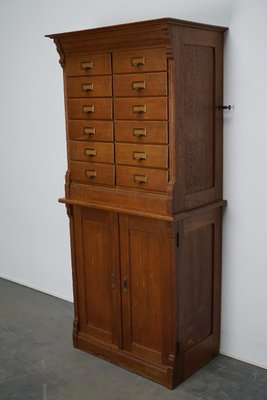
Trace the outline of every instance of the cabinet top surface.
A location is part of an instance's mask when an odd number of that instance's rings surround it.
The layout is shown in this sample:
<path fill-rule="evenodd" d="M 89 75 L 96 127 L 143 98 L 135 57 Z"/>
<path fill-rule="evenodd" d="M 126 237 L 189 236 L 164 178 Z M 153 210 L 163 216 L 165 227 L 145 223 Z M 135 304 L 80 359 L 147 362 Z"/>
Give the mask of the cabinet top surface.
<path fill-rule="evenodd" d="M 202 29 L 214 30 L 224 32 L 229 28 L 220 26 L 205 24 L 196 22 L 188 21 L 172 18 L 164 18 L 134 22 L 108 26 L 89 29 L 69 32 L 49 34 L 45 36 L 53 39 L 54 38 L 59 38 L 75 36 L 81 36 L 91 34 L 99 33 L 103 33 L 121 31 L 138 30 L 144 28 L 149 27 L 157 29 L 161 29 L 170 25 L 183 26 L 195 28 Z"/>

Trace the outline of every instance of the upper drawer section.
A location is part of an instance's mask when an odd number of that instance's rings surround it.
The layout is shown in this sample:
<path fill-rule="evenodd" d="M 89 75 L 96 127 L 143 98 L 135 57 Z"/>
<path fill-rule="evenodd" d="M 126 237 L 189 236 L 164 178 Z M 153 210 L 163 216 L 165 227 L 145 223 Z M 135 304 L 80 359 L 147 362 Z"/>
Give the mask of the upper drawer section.
<path fill-rule="evenodd" d="M 112 85 L 111 76 L 107 75 L 102 76 L 82 77 L 67 78 L 67 84 L 66 88 L 67 92 L 67 98 L 86 97 L 112 97 Z"/>
<path fill-rule="evenodd" d="M 100 75 L 111 74 L 111 63 L 110 54 L 90 54 L 86 55 L 72 56 L 67 57 L 66 64 L 66 76 L 81 76 L 96 75 Z"/>
<path fill-rule="evenodd" d="M 157 48 L 155 49 L 142 49 L 138 50 L 117 52 L 113 53 L 113 73 L 130 73 L 154 71 L 163 71 L 167 70 L 166 52 L 164 48 Z"/>
<path fill-rule="evenodd" d="M 126 96 L 124 97 L 133 96 L 162 96 L 167 95 L 167 75 L 164 71 L 159 73 L 132 74 L 114 75 L 114 92 L 115 96 Z"/>

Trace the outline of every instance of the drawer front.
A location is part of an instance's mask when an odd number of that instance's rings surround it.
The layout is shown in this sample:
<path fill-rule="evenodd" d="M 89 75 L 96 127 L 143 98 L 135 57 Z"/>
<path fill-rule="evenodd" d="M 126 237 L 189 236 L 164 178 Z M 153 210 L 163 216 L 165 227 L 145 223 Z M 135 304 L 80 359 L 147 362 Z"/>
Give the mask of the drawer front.
<path fill-rule="evenodd" d="M 73 140 L 88 141 L 100 141 L 113 142 L 113 121 L 96 121 L 92 120 L 89 124 L 88 121 L 82 120 L 68 120 L 68 129 L 69 139 Z"/>
<path fill-rule="evenodd" d="M 100 75 L 111 74 L 111 61 L 110 54 L 87 54 L 89 55 L 68 56 L 66 60 L 66 76 L 81 76 L 96 75 Z"/>
<path fill-rule="evenodd" d="M 86 97 L 112 97 L 112 81 L 111 76 L 107 75 L 102 76 L 82 77 L 67 78 L 67 98 Z"/>
<path fill-rule="evenodd" d="M 112 120 L 112 99 L 93 99 L 71 99 L 67 101 L 68 109 L 68 117 L 75 119 L 91 119 L 89 120 L 97 119 Z"/>
<path fill-rule="evenodd" d="M 167 95 L 167 75 L 164 71 L 159 73 L 132 74 L 115 75 L 113 76 L 114 94 L 116 96 L 121 97 L 152 96 L 163 96 Z"/>
<path fill-rule="evenodd" d="M 146 145 L 132 144 L 116 143 L 116 163 L 119 164 L 139 166 L 161 168 L 168 168 L 168 146 L 156 145 Z"/>
<path fill-rule="evenodd" d="M 159 71 L 166 71 L 167 69 L 166 53 L 164 48 L 156 48 L 154 49 L 143 49 L 131 51 L 125 51 L 117 52 L 113 53 L 113 69 L 114 73 L 122 73 L 126 72 L 128 73 L 132 72 L 134 73 L 138 72 Z"/>
<path fill-rule="evenodd" d="M 115 119 L 119 119 L 146 120 L 167 120 L 167 97 L 149 98 L 143 97 L 145 98 L 115 98 L 114 103 L 114 109 Z"/>
<path fill-rule="evenodd" d="M 108 185 L 115 185 L 115 180 L 114 167 L 113 165 L 92 163 L 83 162 L 71 162 L 70 165 L 71 179 L 74 181 L 79 181 L 88 183 Z"/>
<path fill-rule="evenodd" d="M 128 142 L 145 143 L 166 144 L 168 143 L 168 139 L 167 122 L 163 121 L 142 121 L 141 123 L 138 121 L 115 121 L 115 138 L 117 142 Z"/>
<path fill-rule="evenodd" d="M 117 166 L 116 171 L 116 182 L 117 186 L 134 187 L 134 188 L 151 190 L 160 191 L 166 191 L 168 179 L 168 170 L 157 170 L 145 168 L 138 168 L 121 166 Z"/>
<path fill-rule="evenodd" d="M 93 162 L 114 163 L 114 148 L 113 143 L 106 143 L 92 142 L 88 143 L 76 141 L 69 141 L 69 153 L 71 161 L 84 161 Z"/>

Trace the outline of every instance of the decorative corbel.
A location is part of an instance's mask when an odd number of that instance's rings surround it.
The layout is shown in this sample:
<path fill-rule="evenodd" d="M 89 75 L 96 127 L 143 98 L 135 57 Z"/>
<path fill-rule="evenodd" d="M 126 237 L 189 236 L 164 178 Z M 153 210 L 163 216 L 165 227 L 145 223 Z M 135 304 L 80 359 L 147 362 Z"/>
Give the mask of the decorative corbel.
<path fill-rule="evenodd" d="M 60 57 L 59 62 L 62 68 L 66 67 L 65 66 L 65 56 L 61 45 L 58 39 L 56 38 L 53 39 L 56 46 L 57 51 Z"/>

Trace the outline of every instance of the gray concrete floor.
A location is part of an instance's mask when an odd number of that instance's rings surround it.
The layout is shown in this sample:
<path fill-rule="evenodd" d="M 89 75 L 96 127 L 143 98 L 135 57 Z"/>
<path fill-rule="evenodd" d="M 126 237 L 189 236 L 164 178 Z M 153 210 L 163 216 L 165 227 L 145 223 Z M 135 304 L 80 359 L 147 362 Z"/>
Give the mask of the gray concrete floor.
<path fill-rule="evenodd" d="M 39 400 L 121 400 L 166 400 L 267 400 L 267 371 L 224 356 L 218 357 L 178 387 L 172 391 L 150 381 L 72 347 L 71 336 L 73 313 L 73 307 L 70 303 L 16 284 L 0 279 L 0 399 Z"/>

